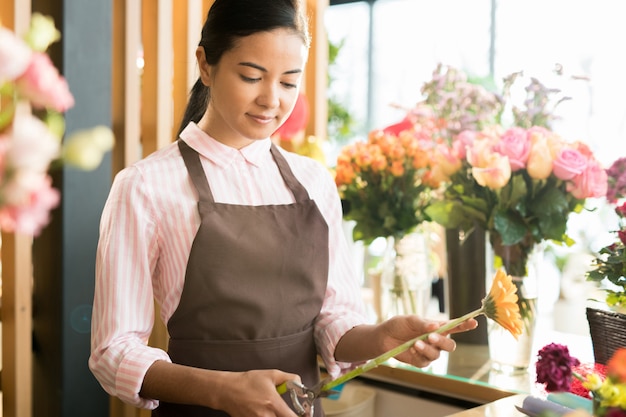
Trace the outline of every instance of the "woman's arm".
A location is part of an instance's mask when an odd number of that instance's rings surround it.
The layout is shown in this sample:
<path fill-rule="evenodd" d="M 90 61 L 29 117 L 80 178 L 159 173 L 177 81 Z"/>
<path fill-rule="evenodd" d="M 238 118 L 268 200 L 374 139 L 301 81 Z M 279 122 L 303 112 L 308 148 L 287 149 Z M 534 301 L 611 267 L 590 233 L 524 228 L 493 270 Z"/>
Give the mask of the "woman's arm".
<path fill-rule="evenodd" d="M 277 392 L 276 386 L 288 380 L 301 380 L 298 375 L 275 370 L 257 370 L 245 372 L 231 372 L 208 370 L 175 364 L 164 361 L 157 361 L 147 370 L 140 393 L 143 398 L 153 398 L 168 402 L 203 406 L 226 411 L 231 417 L 248 417 L 270 415 L 292 417 L 296 415 Z"/>

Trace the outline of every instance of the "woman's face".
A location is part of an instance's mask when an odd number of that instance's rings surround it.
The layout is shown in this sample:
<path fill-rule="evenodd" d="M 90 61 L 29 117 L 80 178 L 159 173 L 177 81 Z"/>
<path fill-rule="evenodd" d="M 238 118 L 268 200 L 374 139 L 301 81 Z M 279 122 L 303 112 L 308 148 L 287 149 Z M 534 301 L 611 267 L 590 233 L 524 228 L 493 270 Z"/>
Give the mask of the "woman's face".
<path fill-rule="evenodd" d="M 202 80 L 210 89 L 210 101 L 206 112 L 199 124 L 201 128 L 218 141 L 238 149 L 243 147 L 255 140 L 268 138 L 286 119 L 291 112 L 296 102 L 308 51 L 302 39 L 297 33 L 284 29 L 277 29 L 269 32 L 261 32 L 240 39 L 234 48 L 224 54 L 217 65 L 209 66 L 206 62 L 203 48 L 198 48 L 197 54 Z"/>

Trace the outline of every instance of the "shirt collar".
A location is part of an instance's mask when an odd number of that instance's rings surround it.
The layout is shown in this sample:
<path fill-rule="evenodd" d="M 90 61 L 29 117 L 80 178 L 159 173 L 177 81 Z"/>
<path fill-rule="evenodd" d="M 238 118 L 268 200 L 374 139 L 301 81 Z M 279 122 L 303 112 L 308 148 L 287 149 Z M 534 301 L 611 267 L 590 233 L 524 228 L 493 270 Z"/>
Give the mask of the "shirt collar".
<path fill-rule="evenodd" d="M 236 149 L 223 144 L 212 137 L 198 127 L 196 123 L 190 122 L 179 135 L 188 145 L 204 157 L 210 160 L 217 165 L 224 168 L 232 164 L 237 160 L 243 158 L 246 162 L 259 167 L 268 157 L 271 144 L 270 139 L 256 140 L 250 144 L 241 149 Z"/>

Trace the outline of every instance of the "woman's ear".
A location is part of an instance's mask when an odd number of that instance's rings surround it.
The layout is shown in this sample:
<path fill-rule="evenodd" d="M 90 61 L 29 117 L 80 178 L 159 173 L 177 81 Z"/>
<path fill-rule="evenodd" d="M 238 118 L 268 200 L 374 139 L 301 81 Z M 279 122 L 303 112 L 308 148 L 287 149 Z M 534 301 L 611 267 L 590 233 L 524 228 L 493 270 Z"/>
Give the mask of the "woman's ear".
<path fill-rule="evenodd" d="M 205 86 L 210 87 L 210 73 L 211 67 L 206 60 L 204 48 L 202 46 L 198 46 L 196 50 L 196 58 L 199 66 L 200 78 Z"/>

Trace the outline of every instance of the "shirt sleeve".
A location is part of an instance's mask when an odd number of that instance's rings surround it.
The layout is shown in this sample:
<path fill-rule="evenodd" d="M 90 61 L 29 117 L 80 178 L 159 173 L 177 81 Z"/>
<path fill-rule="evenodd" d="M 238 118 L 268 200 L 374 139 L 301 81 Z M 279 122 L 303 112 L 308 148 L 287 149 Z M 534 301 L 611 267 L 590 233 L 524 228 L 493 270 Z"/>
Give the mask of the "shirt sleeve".
<path fill-rule="evenodd" d="M 119 173 L 113 184 L 101 218 L 99 239 L 96 258 L 96 270 L 95 293 L 92 318 L 91 351 L 89 367 L 105 391 L 136 407 L 152 409 L 158 407 L 158 401 L 141 398 L 139 394 L 146 371 L 157 360 L 171 361 L 163 350 L 146 346 L 154 323 L 154 301 L 152 285 L 152 277 L 158 255 L 158 249 L 149 190 L 137 169 L 132 167 Z"/>
<path fill-rule="evenodd" d="M 349 330 L 358 325 L 367 323 L 366 311 L 362 296 L 362 278 L 358 276 L 353 257 L 348 245 L 343 226 L 343 215 L 339 195 L 331 174 L 324 168 L 324 173 L 317 178 L 322 178 L 321 193 L 317 203 L 329 227 L 329 266 L 328 283 L 324 301 L 321 312 L 316 322 L 315 337 L 319 352 L 326 366 L 326 371 L 334 377 L 345 371 L 359 364 L 352 363 L 336 362 L 334 354 L 336 345 L 342 336 Z"/>

